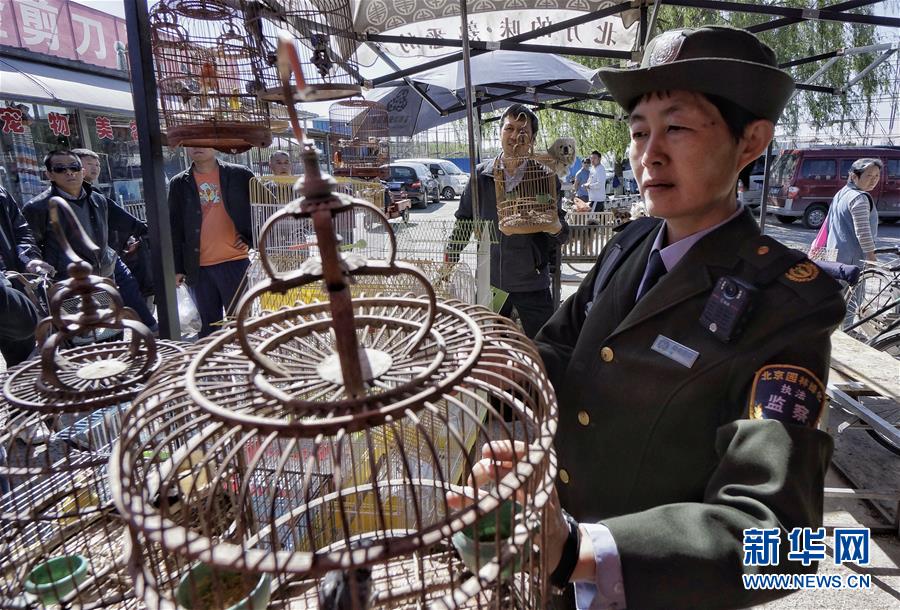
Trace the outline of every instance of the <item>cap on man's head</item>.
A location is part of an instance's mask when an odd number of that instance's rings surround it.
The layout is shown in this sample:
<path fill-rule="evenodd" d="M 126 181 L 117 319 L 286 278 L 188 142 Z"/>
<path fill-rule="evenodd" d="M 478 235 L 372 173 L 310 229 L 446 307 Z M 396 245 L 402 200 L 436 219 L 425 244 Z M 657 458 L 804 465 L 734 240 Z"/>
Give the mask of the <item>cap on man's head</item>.
<path fill-rule="evenodd" d="M 744 30 L 723 26 L 708 26 L 695 29 L 689 28 L 664 32 L 652 39 L 646 48 L 639 68 L 627 69 L 603 68 L 599 73 L 611 96 L 624 108 L 629 109 L 639 99 L 650 92 L 682 90 L 693 91 L 724 98 L 747 110 L 756 116 L 776 123 L 794 90 L 794 81 L 788 74 L 778 68 L 774 52 L 751 33 Z"/>

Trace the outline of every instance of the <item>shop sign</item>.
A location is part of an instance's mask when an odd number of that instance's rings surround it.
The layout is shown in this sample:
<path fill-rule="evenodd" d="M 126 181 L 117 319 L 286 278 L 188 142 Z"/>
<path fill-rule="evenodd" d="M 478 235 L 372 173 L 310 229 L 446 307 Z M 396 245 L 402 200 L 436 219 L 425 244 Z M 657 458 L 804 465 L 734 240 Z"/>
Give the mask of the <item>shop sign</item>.
<path fill-rule="evenodd" d="M 122 49 L 125 41 L 125 24 L 123 20 L 98 10 L 66 0 L 3 0 L 0 4 L 0 43 L 54 56 L 75 59 L 91 64 L 111 68 L 119 68 L 117 42 Z"/>
<path fill-rule="evenodd" d="M 136 122 L 135 120 L 132 120 L 129 126 L 131 138 L 134 141 L 138 141 L 138 134 Z"/>
<path fill-rule="evenodd" d="M 113 128 L 110 119 L 104 116 L 98 116 L 95 120 L 95 126 L 97 135 L 99 139 L 114 139 Z"/>
<path fill-rule="evenodd" d="M 7 134 L 12 133 L 17 134 L 21 134 L 25 132 L 22 112 L 19 108 L 5 107 L 0 109 L 0 122 L 2 122 L 2 133 Z"/>
<path fill-rule="evenodd" d="M 48 117 L 49 127 L 52 133 L 57 136 L 71 136 L 68 120 L 68 115 L 55 112 L 49 112 Z"/>

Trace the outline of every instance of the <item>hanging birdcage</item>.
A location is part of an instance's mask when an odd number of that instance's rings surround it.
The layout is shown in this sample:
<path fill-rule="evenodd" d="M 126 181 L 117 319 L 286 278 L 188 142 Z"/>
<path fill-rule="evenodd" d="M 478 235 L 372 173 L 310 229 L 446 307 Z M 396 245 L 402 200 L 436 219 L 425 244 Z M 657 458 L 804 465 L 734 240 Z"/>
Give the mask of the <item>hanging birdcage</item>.
<path fill-rule="evenodd" d="M 53 228 L 72 262 L 68 267 L 71 278 L 59 284 L 49 301 L 50 314 L 37 328 L 40 356 L 9 370 L 2 390 L 7 403 L 0 410 L 0 558 L 0 608 L 34 608 L 56 606 L 83 608 L 128 607 L 136 604 L 123 562 L 127 548 L 125 524 L 114 512 L 106 473 L 111 445 L 119 433 L 121 413 L 164 359 L 173 360 L 183 351 L 179 345 L 156 340 L 132 311 L 125 308 L 118 292 L 108 279 L 90 275 L 92 267 L 76 255 L 60 226 L 58 214 L 61 209 L 68 217 L 66 223 L 81 235 L 85 250 L 93 249 L 71 209 L 57 196 L 49 201 Z M 109 328 L 130 333 L 128 339 L 76 347 L 64 347 L 73 340 Z M 72 298 L 81 302 L 76 312 L 65 308 Z"/>
<path fill-rule="evenodd" d="M 150 12 L 150 32 L 162 118 L 169 146 L 211 147 L 227 153 L 243 152 L 252 147 L 265 147 L 271 145 L 272 137 L 267 104 L 259 99 L 255 88 L 262 70 L 262 61 L 245 28 L 242 13 L 224 0 L 161 0 Z"/>
<path fill-rule="evenodd" d="M 335 219 L 358 210 L 376 214 L 369 203 L 331 192 L 332 184 L 321 178 L 314 144 L 305 141 L 303 196 L 274 213 L 260 232 L 260 264 L 268 276 L 242 297 L 235 325 L 209 338 L 186 362 L 167 369 L 133 402 L 110 464 L 116 504 L 133 533 L 132 571 L 137 591 L 148 606 L 227 607 L 244 601 L 250 607 L 263 607 L 271 600 L 280 607 L 311 608 L 544 608 L 549 595 L 546 557 L 535 549 L 545 541 L 544 511 L 555 477 L 552 442 L 556 424 L 556 401 L 535 348 L 509 321 L 481 307 L 437 299 L 421 271 L 396 260 L 396 243 L 386 217 L 377 215 L 390 244 L 385 260 L 373 261 L 340 249 Z M 267 254 L 268 238 L 283 222 L 294 228 L 300 220 L 311 223 L 319 253 L 291 271 L 278 272 Z M 528 448 L 511 459 L 510 473 L 494 473 L 492 489 L 476 491 L 463 488 L 475 450 L 488 440 L 519 440 Z M 322 281 L 330 301 L 296 305 L 248 319 L 244 316 L 263 295 L 305 288 Z M 351 283 L 366 276 L 408 278 L 422 285 L 424 296 L 352 296 Z M 470 503 L 449 503 L 448 491 L 469 496 Z"/>
<path fill-rule="evenodd" d="M 334 100 L 358 95 L 361 90 L 362 79 L 355 54 L 358 44 L 353 28 L 352 11 L 349 0 L 280 0 L 276 2 L 244 2 L 244 15 L 251 42 L 266 66 L 257 85 L 261 99 L 273 102 L 308 102 Z M 275 48 L 279 31 L 288 31 L 292 36 L 306 87 L 292 89 L 292 99 L 285 100 L 285 93 L 278 79 Z"/>
<path fill-rule="evenodd" d="M 390 150 L 388 113 L 384 104 L 360 99 L 338 101 L 331 105 L 329 111 L 329 138 L 333 157 L 332 164 L 335 175 L 369 178 L 386 177 L 386 173 L 382 166 L 390 162 Z"/>
<path fill-rule="evenodd" d="M 531 153 L 520 157 L 504 154 L 495 162 L 493 170 L 499 231 L 507 235 L 536 233 L 559 228 L 558 209 L 558 200 L 559 182 L 554 172 L 534 158 Z"/>

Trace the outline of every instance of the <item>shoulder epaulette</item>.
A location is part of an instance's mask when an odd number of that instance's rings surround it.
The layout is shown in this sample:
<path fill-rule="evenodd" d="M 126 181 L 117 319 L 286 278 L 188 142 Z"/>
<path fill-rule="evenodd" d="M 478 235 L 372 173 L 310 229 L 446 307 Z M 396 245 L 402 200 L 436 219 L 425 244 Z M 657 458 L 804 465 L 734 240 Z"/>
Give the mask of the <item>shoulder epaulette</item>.
<path fill-rule="evenodd" d="M 753 270 L 755 277 L 750 279 L 755 283 L 766 284 L 776 281 L 788 287 L 809 304 L 814 304 L 841 292 L 840 284 L 821 269 L 802 252 L 788 247 L 769 236 L 761 235 L 747 241 L 740 250 L 739 255 Z"/>

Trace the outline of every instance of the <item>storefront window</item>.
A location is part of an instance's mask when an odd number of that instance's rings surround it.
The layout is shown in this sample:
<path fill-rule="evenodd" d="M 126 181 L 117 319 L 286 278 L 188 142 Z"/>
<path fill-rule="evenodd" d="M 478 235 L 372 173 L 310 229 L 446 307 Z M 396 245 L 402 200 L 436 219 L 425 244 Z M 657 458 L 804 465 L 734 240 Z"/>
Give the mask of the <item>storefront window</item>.
<path fill-rule="evenodd" d="M 0 183 L 23 204 L 49 187 L 42 163 L 44 156 L 53 149 L 81 147 L 82 135 L 75 109 L 70 107 L 37 104 L 4 99 L 0 104 L 0 154 L 2 158 L 0 165 Z"/>

